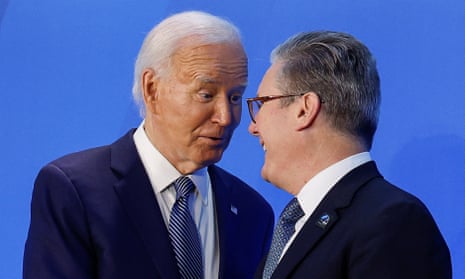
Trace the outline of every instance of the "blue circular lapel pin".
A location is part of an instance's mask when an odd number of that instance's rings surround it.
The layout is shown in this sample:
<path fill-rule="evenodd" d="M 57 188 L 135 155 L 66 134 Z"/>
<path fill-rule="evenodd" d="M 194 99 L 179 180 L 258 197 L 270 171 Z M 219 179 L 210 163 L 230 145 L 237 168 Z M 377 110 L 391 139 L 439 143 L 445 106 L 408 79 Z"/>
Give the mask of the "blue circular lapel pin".
<path fill-rule="evenodd" d="M 329 214 L 328 213 L 324 213 L 324 214 L 320 216 L 316 224 L 318 226 L 323 229 L 325 229 L 328 224 L 329 223 L 331 219 Z"/>

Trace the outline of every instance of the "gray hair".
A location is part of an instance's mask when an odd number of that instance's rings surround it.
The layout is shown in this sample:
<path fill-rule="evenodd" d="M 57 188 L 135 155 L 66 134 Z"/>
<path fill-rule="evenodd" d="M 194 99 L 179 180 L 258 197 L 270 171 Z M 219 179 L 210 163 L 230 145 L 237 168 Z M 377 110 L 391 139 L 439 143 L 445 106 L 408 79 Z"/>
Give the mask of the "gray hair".
<path fill-rule="evenodd" d="M 277 87 L 286 95 L 302 93 L 312 91 L 320 97 L 323 103 L 323 111 L 328 118 L 332 126 L 338 130 L 355 136 L 364 142 L 368 149 L 371 149 L 374 134 L 377 128 L 381 98 L 380 93 L 380 82 L 375 60 L 367 47 L 352 36 L 345 33 L 328 31 L 300 33 L 290 38 L 282 44 L 275 48 L 271 54 L 271 63 L 280 61 L 283 65 L 277 79 Z M 288 105 L 296 98 L 286 98 L 281 101 L 283 106 Z"/>
<path fill-rule="evenodd" d="M 240 33 L 237 27 L 228 21 L 219 17 L 200 11 L 188 11 L 173 15 L 165 19 L 153 28 L 145 38 L 135 63 L 134 78 L 133 87 L 132 91 L 134 100 L 139 107 L 141 116 L 145 117 L 145 109 L 141 84 L 141 76 L 145 68 L 152 68 L 161 76 L 169 74 L 172 66 L 171 59 L 178 49 L 182 46 L 181 42 L 187 38 L 194 37 L 191 43 L 197 45 L 214 43 L 241 43 Z"/>

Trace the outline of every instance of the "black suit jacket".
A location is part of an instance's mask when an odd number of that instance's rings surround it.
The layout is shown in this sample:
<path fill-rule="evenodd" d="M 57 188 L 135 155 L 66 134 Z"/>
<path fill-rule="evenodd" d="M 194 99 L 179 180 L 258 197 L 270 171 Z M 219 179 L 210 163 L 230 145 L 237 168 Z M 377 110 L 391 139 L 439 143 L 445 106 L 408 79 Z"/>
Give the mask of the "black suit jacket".
<path fill-rule="evenodd" d="M 31 205 L 31 222 L 25 249 L 23 271 L 23 278 L 112 278 L 178 278 L 177 266 L 168 235 L 167 229 L 147 175 L 134 145 L 133 130 L 111 145 L 67 155 L 45 166 L 40 172 L 36 180 Z M 210 166 L 208 171 L 211 178 L 215 204 L 215 212 L 218 230 L 220 251 L 220 278 L 251 278 L 260 260 L 269 247 L 274 217 L 271 208 L 261 196 L 242 181 L 218 167 Z"/>
<path fill-rule="evenodd" d="M 333 187 L 309 218 L 281 260 L 273 274 L 272 279 L 284 278 L 339 279 L 343 278 L 364 279 L 418 279 L 451 279 L 451 266 L 449 250 L 438 228 L 426 207 L 415 197 L 388 183 L 379 173 L 374 162 L 369 162 L 351 171 Z M 263 259 L 255 278 L 261 278 L 264 264 Z"/>

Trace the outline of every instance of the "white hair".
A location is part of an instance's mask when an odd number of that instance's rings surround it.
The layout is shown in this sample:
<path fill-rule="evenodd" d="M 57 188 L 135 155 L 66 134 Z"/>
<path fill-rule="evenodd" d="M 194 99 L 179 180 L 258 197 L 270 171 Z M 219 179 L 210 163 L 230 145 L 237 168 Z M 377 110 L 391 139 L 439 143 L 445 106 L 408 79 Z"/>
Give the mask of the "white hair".
<path fill-rule="evenodd" d="M 148 34 L 144 40 L 135 63 L 133 88 L 132 91 L 134 100 L 139 107 L 141 116 L 145 117 L 145 110 L 144 101 L 141 84 L 141 76 L 145 68 L 150 68 L 155 69 L 158 75 L 164 75 L 170 72 L 171 63 L 170 59 L 181 46 L 180 42 L 188 37 L 195 36 L 195 44 L 221 43 L 226 42 L 236 43 L 241 42 L 240 35 L 238 28 L 228 21 L 219 17 L 200 11 L 188 11 L 173 15 L 165 19 L 153 28 Z"/>

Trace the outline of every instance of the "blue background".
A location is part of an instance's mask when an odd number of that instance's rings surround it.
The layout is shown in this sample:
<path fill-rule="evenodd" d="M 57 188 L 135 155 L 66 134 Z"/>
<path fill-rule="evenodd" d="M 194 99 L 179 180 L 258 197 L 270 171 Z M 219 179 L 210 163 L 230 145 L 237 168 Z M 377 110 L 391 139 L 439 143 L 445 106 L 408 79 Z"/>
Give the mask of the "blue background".
<path fill-rule="evenodd" d="M 250 64 L 249 86 L 245 97 L 254 96 L 262 75 L 269 65 L 269 51 L 291 35 L 300 31 L 329 29 L 351 33 L 367 44 L 377 58 L 382 84 L 383 97 L 380 122 L 372 153 L 385 177 L 392 182 L 420 197 L 432 212 L 450 248 L 453 259 L 454 278 L 465 278 L 465 109 L 465 2 L 461 0 L 400 0 L 386 1 L 364 0 L 237 0 L 231 1 L 65 0 L 0 0 L 0 244 L 0 278 L 20 278 L 23 248 L 29 221 L 29 206 L 34 178 L 42 165 L 61 155 L 86 148 L 109 143 L 140 122 L 131 94 L 134 61 L 145 34 L 159 21 L 170 14 L 184 10 L 201 9 L 230 19 L 241 29 Z M 262 181 L 259 175 L 263 158 L 263 152 L 256 139 L 247 134 L 249 119 L 244 105 L 242 124 L 237 129 L 232 143 L 220 164 L 244 179 L 266 197 L 278 214 L 289 198 L 287 194 Z"/>

